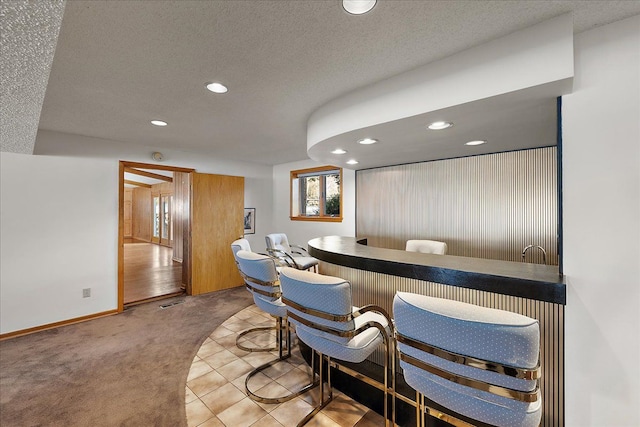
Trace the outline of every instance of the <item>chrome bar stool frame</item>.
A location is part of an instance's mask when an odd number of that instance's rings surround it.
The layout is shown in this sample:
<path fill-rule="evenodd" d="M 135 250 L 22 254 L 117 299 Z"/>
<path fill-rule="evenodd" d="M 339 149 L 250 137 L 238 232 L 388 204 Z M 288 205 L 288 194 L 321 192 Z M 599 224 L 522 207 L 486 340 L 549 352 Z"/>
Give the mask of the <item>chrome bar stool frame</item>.
<path fill-rule="evenodd" d="M 254 376 L 268 368 L 291 357 L 291 333 L 288 321 L 282 314 L 286 314 L 286 309 L 281 304 L 281 297 L 280 286 L 274 260 L 266 255 L 243 251 L 239 251 L 235 254 L 238 261 L 239 271 L 245 282 L 246 287 L 254 296 L 254 300 L 260 296 L 273 300 L 274 312 L 267 313 L 275 317 L 277 321 L 276 334 L 278 357 L 255 368 L 248 374 L 245 380 L 245 389 L 249 397 L 253 400 L 262 403 L 276 404 L 285 402 L 298 396 L 318 385 L 312 365 L 311 379 L 309 383 L 303 386 L 299 390 L 283 396 L 273 397 L 260 396 L 249 388 L 249 382 Z M 270 261 L 273 268 L 270 273 L 276 280 L 268 281 L 252 277 L 246 274 L 242 266 L 244 262 L 252 261 Z M 286 341 L 286 347 L 283 347 L 283 341 Z M 273 329 L 271 326 L 263 329 Z M 261 300 L 266 303 L 269 301 Z"/>
<path fill-rule="evenodd" d="M 245 330 L 239 333 L 236 338 L 236 347 L 244 351 L 251 352 L 268 352 L 276 350 L 282 346 L 277 344 L 277 343 L 282 341 L 276 341 L 276 345 L 268 347 L 247 347 L 240 342 L 246 335 L 254 333 L 275 330 L 277 336 L 281 335 L 282 323 L 281 318 L 276 317 L 276 325 L 274 326 L 256 327 Z M 241 250 L 243 250 L 251 252 L 251 248 L 248 241 L 245 239 L 238 239 L 231 243 L 231 247 L 236 265 L 241 276 L 245 282 L 245 286 L 248 286 L 246 280 L 238 262 L 237 253 Z M 252 292 L 251 288 L 247 287 L 248 292 Z"/>
<path fill-rule="evenodd" d="M 384 397 L 384 417 L 386 426 L 395 421 L 395 353 L 392 339 L 394 332 L 392 320 L 383 308 L 373 305 L 368 305 L 360 308 L 354 307 L 351 313 L 344 315 L 340 315 L 306 307 L 283 296 L 282 301 L 287 307 L 288 317 L 293 324 L 305 327 L 341 338 L 351 339 L 370 328 L 376 328 L 382 337 L 385 351 L 384 364 L 384 380 L 383 384 L 337 362 L 330 356 L 314 349 L 310 344 L 306 343 L 312 349 L 312 355 L 317 352 L 319 354 L 320 398 L 319 404 L 296 425 L 299 427 L 303 426 L 334 399 L 331 383 L 331 368 L 339 370 L 383 391 Z M 368 321 L 351 330 L 343 330 L 331 327 L 314 322 L 301 316 L 308 315 L 333 322 L 348 323 L 368 312 L 372 312 L 384 317 L 387 323 L 387 327 L 376 321 Z M 324 385 L 324 364 L 325 358 L 327 369 L 327 384 L 329 388 L 328 398 L 325 400 Z M 321 276 L 316 273 L 299 271 L 310 275 Z M 389 413 L 389 401 L 391 401 L 391 413 Z M 389 377 L 391 377 L 391 385 L 389 385 Z"/>

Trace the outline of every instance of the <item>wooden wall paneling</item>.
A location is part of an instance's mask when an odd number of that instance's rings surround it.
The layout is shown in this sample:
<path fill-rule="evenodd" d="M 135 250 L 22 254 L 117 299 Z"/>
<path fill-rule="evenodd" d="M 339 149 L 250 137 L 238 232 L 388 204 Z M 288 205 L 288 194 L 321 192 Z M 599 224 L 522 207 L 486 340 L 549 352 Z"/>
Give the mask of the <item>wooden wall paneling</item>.
<path fill-rule="evenodd" d="M 174 178 L 163 175 L 155 173 L 137 169 L 129 167 L 125 167 L 125 172 L 137 175 L 155 179 L 168 182 L 170 183 L 173 179 Z"/>
<path fill-rule="evenodd" d="M 133 192 L 133 188 L 124 188 L 124 200 L 123 225 L 124 227 L 123 232 L 125 238 L 131 238 L 133 229 L 132 228 L 132 208 Z"/>
<path fill-rule="evenodd" d="M 150 242 L 151 240 L 151 226 L 152 210 L 151 189 L 147 188 L 134 188 L 132 195 L 132 225 L 133 231 L 131 236 L 135 239 Z"/>
<path fill-rule="evenodd" d="M 192 179 L 192 216 L 191 231 L 192 281 L 192 294 L 195 295 L 242 285 L 243 281 L 239 275 L 229 244 L 243 234 L 244 192 L 244 178 L 220 175 L 214 175 L 194 173 Z"/>
<path fill-rule="evenodd" d="M 152 192 L 155 194 L 173 194 L 174 190 L 174 183 L 172 182 L 162 182 L 164 183 L 155 184 L 151 185 Z"/>

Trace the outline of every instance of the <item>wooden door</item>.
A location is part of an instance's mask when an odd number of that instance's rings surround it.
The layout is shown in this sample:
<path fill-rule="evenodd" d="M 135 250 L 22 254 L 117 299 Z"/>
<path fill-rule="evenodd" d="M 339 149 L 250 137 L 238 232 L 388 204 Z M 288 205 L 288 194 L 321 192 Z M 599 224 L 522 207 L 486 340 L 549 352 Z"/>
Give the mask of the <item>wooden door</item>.
<path fill-rule="evenodd" d="M 192 188 L 191 247 L 191 294 L 195 295 L 233 287 L 241 286 L 243 282 L 237 270 L 230 246 L 231 242 L 243 235 L 244 191 L 244 178 L 230 176 L 193 173 Z"/>

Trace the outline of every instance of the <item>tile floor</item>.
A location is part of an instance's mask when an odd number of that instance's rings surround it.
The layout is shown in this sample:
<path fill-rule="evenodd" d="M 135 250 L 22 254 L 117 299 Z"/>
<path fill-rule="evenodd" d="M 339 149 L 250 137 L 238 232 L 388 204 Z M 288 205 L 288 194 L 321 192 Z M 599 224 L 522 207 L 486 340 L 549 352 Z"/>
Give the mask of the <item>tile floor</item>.
<path fill-rule="evenodd" d="M 188 427 L 215 427 L 219 426 L 236 427 L 294 427 L 316 404 L 318 397 L 318 387 L 283 404 L 268 404 L 258 403 L 250 399 L 245 393 L 245 380 L 248 373 L 256 367 L 276 357 L 278 352 L 247 352 L 235 347 L 236 337 L 239 332 L 255 326 L 273 326 L 275 321 L 254 305 L 237 313 L 222 324 L 204 341 L 192 363 L 187 381 L 185 404 Z M 255 393 L 269 397 L 281 396 L 308 382 L 310 370 L 294 344 L 292 357 L 269 368 L 253 377 L 250 383 L 251 390 Z M 334 400 L 306 425 L 312 427 L 371 427 L 384 425 L 383 417 L 357 402 L 334 390 Z M 260 334 L 250 334 L 244 339 L 246 347 L 261 346 L 276 341 L 271 331 Z"/>

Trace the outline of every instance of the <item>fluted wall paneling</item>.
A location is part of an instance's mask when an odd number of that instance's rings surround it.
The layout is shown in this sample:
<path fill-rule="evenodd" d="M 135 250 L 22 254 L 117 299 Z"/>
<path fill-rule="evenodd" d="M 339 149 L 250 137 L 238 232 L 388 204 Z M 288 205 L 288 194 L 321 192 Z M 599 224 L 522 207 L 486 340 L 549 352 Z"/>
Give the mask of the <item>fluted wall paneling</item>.
<path fill-rule="evenodd" d="M 564 306 L 562 305 L 464 288 L 350 268 L 320 261 L 319 270 L 321 274 L 340 277 L 351 282 L 352 286 L 353 304 L 359 306 L 374 304 L 383 308 L 392 316 L 392 302 L 396 291 L 402 291 L 459 301 L 487 307 L 514 312 L 539 320 L 541 338 L 540 349 L 540 358 L 542 375 L 540 386 L 543 408 L 542 427 L 564 426 Z M 382 366 L 384 353 L 380 348 L 369 359 Z"/>
<path fill-rule="evenodd" d="M 444 241 L 448 244 L 448 254 L 463 256 L 521 262 L 522 249 L 529 244 L 542 246 L 547 251 L 547 264 L 558 265 L 557 241 L 558 203 L 557 178 L 557 147 L 534 149 L 362 170 L 356 173 L 357 202 L 357 235 L 368 238 L 368 245 L 393 249 L 404 249 L 407 239 L 428 239 Z M 540 250 L 529 250 L 526 257 L 527 262 L 543 263 Z"/>

